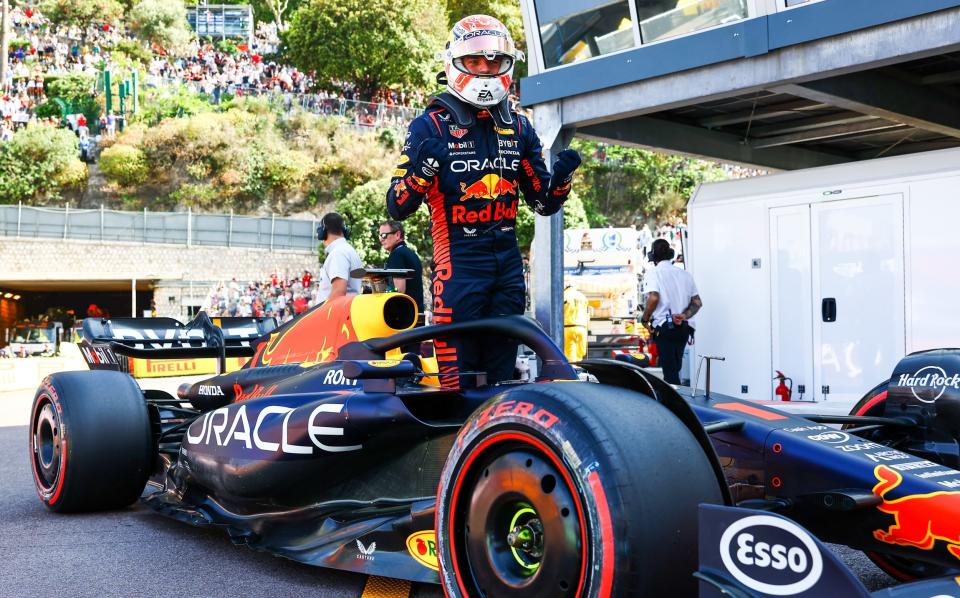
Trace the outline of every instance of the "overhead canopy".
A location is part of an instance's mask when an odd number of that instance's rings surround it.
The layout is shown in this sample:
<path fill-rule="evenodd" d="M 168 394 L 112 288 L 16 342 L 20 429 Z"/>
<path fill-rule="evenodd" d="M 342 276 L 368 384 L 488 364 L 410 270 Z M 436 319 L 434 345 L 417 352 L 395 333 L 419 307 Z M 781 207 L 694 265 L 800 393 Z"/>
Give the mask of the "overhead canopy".
<path fill-rule="evenodd" d="M 522 100 L 536 109 L 540 104 L 559 103 L 563 127 L 582 137 L 776 169 L 795 169 L 956 147 L 960 147 L 960 36 L 960 0 L 927 0 L 905 3 L 900 0 L 825 0 L 722 24 L 706 30 L 552 68 L 545 68 L 521 82 Z M 560 1 L 554 10 L 571 9 L 576 2 Z M 540 43 L 535 34 L 529 35 L 528 44 Z"/>

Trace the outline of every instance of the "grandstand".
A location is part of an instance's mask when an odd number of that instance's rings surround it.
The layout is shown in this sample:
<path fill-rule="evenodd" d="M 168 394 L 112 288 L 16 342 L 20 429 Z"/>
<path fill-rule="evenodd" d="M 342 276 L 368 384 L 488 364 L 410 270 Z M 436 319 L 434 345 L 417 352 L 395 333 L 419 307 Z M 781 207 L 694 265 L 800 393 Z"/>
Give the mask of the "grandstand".
<path fill-rule="evenodd" d="M 214 39 L 225 39 L 229 38 L 244 40 L 248 43 L 252 42 L 254 17 L 252 7 L 248 5 L 215 5 L 200 4 L 187 7 L 187 19 L 190 26 L 196 33 L 199 38 L 210 37 Z"/>

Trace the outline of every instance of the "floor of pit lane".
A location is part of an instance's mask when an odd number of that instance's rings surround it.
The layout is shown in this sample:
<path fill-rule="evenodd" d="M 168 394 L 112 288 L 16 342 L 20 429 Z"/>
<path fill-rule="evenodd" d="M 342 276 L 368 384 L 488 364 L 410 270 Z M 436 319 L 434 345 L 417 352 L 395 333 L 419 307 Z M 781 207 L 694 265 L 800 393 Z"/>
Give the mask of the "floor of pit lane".
<path fill-rule="evenodd" d="M 361 596 L 367 576 L 307 566 L 231 543 L 224 533 L 194 528 L 159 515 L 139 504 L 121 511 L 78 515 L 58 515 L 47 512 L 35 494 L 29 469 L 26 425 L 33 393 L 29 392 L 0 392 L 0 587 L 0 596 L 65 595 L 80 597 L 170 595 L 201 596 L 321 596 L 328 598 Z M 871 591 L 895 583 L 860 553 L 841 546 L 832 547 Z M 428 598 L 443 596 L 439 587 L 415 584 L 410 596 Z"/>

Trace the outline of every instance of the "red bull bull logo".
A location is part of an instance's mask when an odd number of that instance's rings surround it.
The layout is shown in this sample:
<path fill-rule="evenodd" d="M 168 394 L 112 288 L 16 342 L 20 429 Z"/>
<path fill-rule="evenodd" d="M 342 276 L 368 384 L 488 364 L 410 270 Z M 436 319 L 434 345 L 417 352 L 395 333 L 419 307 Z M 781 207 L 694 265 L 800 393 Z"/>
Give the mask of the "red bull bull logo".
<path fill-rule="evenodd" d="M 510 204 L 495 202 L 497 203 L 490 203 L 478 210 L 469 210 L 466 206 L 460 205 L 453 205 L 451 212 L 451 220 L 453 224 L 468 224 L 498 222 L 504 220 L 512 220 L 516 218 L 517 208 L 518 201 L 515 198 Z"/>
<path fill-rule="evenodd" d="M 462 182 L 460 184 L 462 195 L 459 201 L 465 201 L 471 199 L 494 199 L 506 195 L 517 195 L 517 182 L 502 178 L 496 174 L 487 174 L 475 182 L 468 185 Z"/>
<path fill-rule="evenodd" d="M 331 300 L 307 312 L 300 316 L 279 332 L 271 334 L 269 341 L 261 345 L 252 361 L 253 365 L 260 366 L 287 364 L 300 364 L 304 367 L 319 363 L 324 363 L 334 360 L 340 347 L 347 343 L 358 340 L 350 318 L 350 309 L 353 298 L 348 296 Z"/>
<path fill-rule="evenodd" d="M 891 500 L 886 498 L 887 494 L 902 483 L 902 474 L 884 465 L 878 465 L 873 471 L 878 481 L 872 491 L 884 501 L 877 509 L 894 516 L 895 523 L 885 530 L 876 530 L 872 533 L 876 539 L 885 543 L 913 547 L 925 550 L 932 550 L 937 540 L 945 542 L 947 550 L 955 557 L 960 559 L 960 492 L 940 491 L 925 494 L 911 495 Z"/>

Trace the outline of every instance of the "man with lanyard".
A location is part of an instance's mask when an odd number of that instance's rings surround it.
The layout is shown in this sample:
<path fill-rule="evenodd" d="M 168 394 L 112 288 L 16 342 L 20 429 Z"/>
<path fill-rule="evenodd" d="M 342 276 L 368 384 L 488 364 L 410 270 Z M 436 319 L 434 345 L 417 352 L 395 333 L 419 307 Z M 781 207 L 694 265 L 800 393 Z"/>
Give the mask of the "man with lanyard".
<path fill-rule="evenodd" d="M 430 211 L 434 250 L 431 287 L 433 323 L 441 324 L 523 313 L 526 300 L 523 267 L 515 232 L 519 194 L 541 216 L 558 212 L 570 191 L 572 176 L 581 161 L 578 153 L 567 149 L 558 153 L 551 176 L 544 163 L 541 143 L 527 118 L 510 110 L 507 96 L 510 88 L 514 61 L 522 58 L 503 23 L 487 15 L 472 15 L 455 23 L 443 54 L 447 91 L 433 98 L 425 113 L 410 124 L 402 155 L 387 194 L 387 210 L 396 221 L 411 216 L 425 200 Z M 516 342 L 500 338 L 469 339 L 463 338 L 437 341 L 437 354 L 442 386 L 458 388 L 460 372 L 486 371 L 488 383 L 512 379 L 516 358 Z"/>
<path fill-rule="evenodd" d="M 355 250 L 347 241 L 349 237 L 349 229 L 345 224 L 341 215 L 334 213 L 328 213 L 322 219 L 317 228 L 318 239 L 324 243 L 326 256 L 320 273 L 319 282 L 318 297 L 322 302 L 351 294 L 359 294 L 361 290 L 361 280 L 350 276 L 352 271 L 362 268 L 361 260 Z"/>
<path fill-rule="evenodd" d="M 641 318 L 641 323 L 654 334 L 665 382 L 676 385 L 680 384 L 679 372 L 681 368 L 684 348 L 694 333 L 693 318 L 703 306 L 692 276 L 686 271 L 678 268 L 671 263 L 674 256 L 674 251 L 667 240 L 662 238 L 654 241 L 648 257 L 656 265 L 644 276 L 644 290 L 647 294 L 647 302 Z"/>
<path fill-rule="evenodd" d="M 390 220 L 381 224 L 379 228 L 380 245 L 390 253 L 384 268 L 391 269 L 405 269 L 414 271 L 413 275 L 409 280 L 401 277 L 392 278 L 392 285 L 398 292 L 406 294 L 416 302 L 420 314 L 424 313 L 422 274 L 422 264 L 418 255 L 406 245 L 404 228 L 400 222 Z"/>

